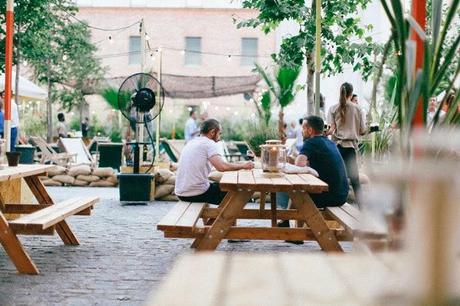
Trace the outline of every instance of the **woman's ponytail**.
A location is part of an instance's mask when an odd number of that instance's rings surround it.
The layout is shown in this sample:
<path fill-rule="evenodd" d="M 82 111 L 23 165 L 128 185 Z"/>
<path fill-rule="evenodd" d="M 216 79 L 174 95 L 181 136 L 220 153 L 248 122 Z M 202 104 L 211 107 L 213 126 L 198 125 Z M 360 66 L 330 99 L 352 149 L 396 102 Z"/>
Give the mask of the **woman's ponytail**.
<path fill-rule="evenodd" d="M 353 93 L 353 86 L 349 83 L 346 82 L 341 85 L 340 90 L 340 100 L 339 98 L 340 105 L 339 107 L 340 111 L 340 115 L 343 123 L 345 123 L 346 118 L 345 113 L 346 115 L 346 107 L 347 99 L 351 97 Z"/>

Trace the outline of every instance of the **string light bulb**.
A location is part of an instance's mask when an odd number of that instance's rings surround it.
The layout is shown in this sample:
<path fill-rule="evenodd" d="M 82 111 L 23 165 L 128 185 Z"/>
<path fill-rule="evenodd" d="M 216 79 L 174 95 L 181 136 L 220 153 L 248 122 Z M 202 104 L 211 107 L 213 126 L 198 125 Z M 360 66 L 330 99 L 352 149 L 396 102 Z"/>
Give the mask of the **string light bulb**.
<path fill-rule="evenodd" d="M 181 50 L 180 53 L 183 57 L 185 54 L 185 50 Z"/>
<path fill-rule="evenodd" d="M 227 56 L 227 61 L 230 62 L 231 62 L 232 58 L 232 55 L 230 54 L 228 55 Z"/>
<path fill-rule="evenodd" d="M 68 59 L 67 55 L 64 54 L 62 58 L 63 61 L 66 61 Z"/>
<path fill-rule="evenodd" d="M 145 40 L 148 41 L 150 40 L 150 37 L 146 32 L 145 36 Z"/>
<path fill-rule="evenodd" d="M 109 36 L 108 38 L 110 43 L 113 44 L 114 42 L 114 40 L 112 36 Z"/>

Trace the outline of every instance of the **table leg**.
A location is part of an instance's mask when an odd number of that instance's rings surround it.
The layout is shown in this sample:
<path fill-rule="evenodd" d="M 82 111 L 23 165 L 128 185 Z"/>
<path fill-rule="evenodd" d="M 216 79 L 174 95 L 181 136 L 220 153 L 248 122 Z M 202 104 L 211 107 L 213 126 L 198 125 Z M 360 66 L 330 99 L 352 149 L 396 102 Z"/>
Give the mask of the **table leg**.
<path fill-rule="evenodd" d="M 21 243 L 15 234 L 9 226 L 7 221 L 3 215 L 0 210 L 0 242 L 8 255 L 12 261 L 19 273 L 34 274 L 39 274 L 39 272 L 32 260 L 23 248 Z"/>
<path fill-rule="evenodd" d="M 308 193 L 293 192 L 289 192 L 289 195 L 293 203 L 297 208 L 301 214 L 305 215 L 305 221 L 312 231 L 319 244 L 324 251 L 328 251 L 343 252 L 343 250 L 338 242 L 336 237 L 333 232 L 329 228 L 323 218 L 322 215 L 312 200 Z"/>
<path fill-rule="evenodd" d="M 262 191 L 260 193 L 260 202 L 259 211 L 260 215 L 262 215 L 265 209 L 266 197 L 266 193 Z"/>
<path fill-rule="evenodd" d="M 54 202 L 48 193 L 45 187 L 38 177 L 39 176 L 30 176 L 24 178 L 27 184 L 36 198 L 40 204 L 54 204 Z M 67 245 L 79 245 L 79 241 L 75 236 L 65 220 L 64 220 L 56 224 L 56 230 L 58 234 L 66 246 Z"/>
<path fill-rule="evenodd" d="M 230 228 L 233 223 L 237 218 L 238 214 L 242 211 L 250 199 L 253 193 L 252 191 L 230 191 L 227 195 L 221 205 L 225 205 L 213 224 L 203 237 L 201 242 L 196 246 L 197 250 L 215 250 L 219 244 L 222 239 L 226 236 Z"/>
<path fill-rule="evenodd" d="M 276 193 L 272 192 L 273 193 L 270 193 L 271 211 L 271 223 L 272 227 L 277 227 L 277 208 L 276 197 Z"/>

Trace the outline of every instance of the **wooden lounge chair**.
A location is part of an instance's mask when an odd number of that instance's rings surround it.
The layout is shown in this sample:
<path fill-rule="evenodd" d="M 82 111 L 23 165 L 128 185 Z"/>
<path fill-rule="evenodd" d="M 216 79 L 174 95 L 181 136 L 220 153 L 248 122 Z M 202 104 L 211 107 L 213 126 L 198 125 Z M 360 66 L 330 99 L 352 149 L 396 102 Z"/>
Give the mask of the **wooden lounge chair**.
<path fill-rule="evenodd" d="M 30 139 L 34 145 L 40 149 L 40 163 L 44 164 L 48 163 L 55 164 L 62 166 L 65 166 L 69 164 L 75 163 L 76 159 L 75 160 L 76 154 L 62 153 L 57 153 L 42 137 L 32 136 Z"/>
<path fill-rule="evenodd" d="M 94 166 L 96 165 L 96 161 L 91 154 L 87 148 L 84 144 L 81 138 L 60 138 L 58 142 L 59 147 L 63 151 L 71 155 L 75 155 L 75 164 L 84 164 Z"/>

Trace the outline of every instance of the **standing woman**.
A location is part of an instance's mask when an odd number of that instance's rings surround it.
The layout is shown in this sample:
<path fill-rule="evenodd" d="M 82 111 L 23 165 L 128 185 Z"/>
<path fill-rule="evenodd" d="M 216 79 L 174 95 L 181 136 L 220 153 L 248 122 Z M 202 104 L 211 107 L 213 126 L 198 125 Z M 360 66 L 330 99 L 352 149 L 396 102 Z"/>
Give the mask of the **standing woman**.
<path fill-rule="evenodd" d="M 360 191 L 360 185 L 357 159 L 358 145 L 358 140 L 361 135 L 365 134 L 366 130 L 365 122 L 358 105 L 354 104 L 351 100 L 353 93 L 353 86 L 349 83 L 343 83 L 340 88 L 340 98 L 339 103 L 331 107 L 328 116 L 328 123 L 330 124 L 330 128 L 328 134 L 332 135 L 332 139 L 337 145 L 339 151 L 345 163 L 347 174 L 353 188 L 356 203 L 359 205 Z"/>

